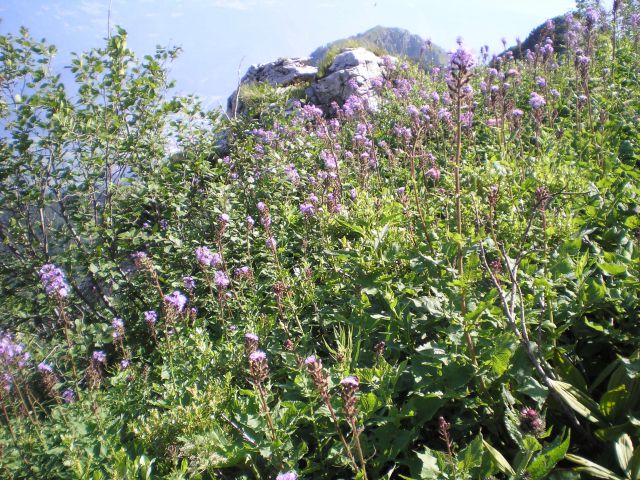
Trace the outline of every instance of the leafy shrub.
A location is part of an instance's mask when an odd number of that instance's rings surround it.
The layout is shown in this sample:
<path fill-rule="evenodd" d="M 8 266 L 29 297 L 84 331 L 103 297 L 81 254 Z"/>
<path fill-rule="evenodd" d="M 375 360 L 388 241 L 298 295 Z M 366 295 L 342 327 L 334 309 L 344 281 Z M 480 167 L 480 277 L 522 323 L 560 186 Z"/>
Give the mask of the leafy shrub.
<path fill-rule="evenodd" d="M 479 64 L 463 47 L 454 52 L 446 75 L 395 65 L 378 88 L 379 108 L 370 112 L 361 98 L 350 98 L 331 119 L 309 104 L 297 107 L 259 85 L 248 90 L 261 114 L 231 119 L 203 110 L 196 97 L 167 98 L 166 64 L 179 52 L 163 48 L 139 61 L 127 47 L 125 31 L 118 31 L 105 45 L 73 59 L 74 85 L 64 86 L 48 67 L 55 49 L 30 37 L 27 31 L 0 37 L 1 68 L 0 203 L 0 382 L 0 466 L 6 478 L 328 478 L 638 478 L 639 453 L 638 236 L 638 45 L 633 28 L 606 29 L 609 20 L 592 12 L 566 24 L 576 35 L 566 55 L 556 55 L 544 37 L 524 60 L 481 58 Z M 628 4 L 618 22 L 638 21 Z M 218 155 L 221 132 L 228 138 L 228 155 Z"/>

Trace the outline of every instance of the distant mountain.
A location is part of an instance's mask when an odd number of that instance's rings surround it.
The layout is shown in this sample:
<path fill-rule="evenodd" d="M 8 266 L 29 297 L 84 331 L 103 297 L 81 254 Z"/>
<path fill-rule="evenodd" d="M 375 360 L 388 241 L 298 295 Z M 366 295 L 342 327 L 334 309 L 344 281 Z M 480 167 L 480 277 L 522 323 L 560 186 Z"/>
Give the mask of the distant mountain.
<path fill-rule="evenodd" d="M 405 56 L 417 62 L 423 57 L 422 61 L 426 64 L 442 65 L 446 63 L 448 57 L 444 49 L 436 45 L 426 46 L 426 40 L 404 29 L 377 26 L 365 32 L 344 39 L 340 39 L 318 48 L 310 55 L 312 65 L 318 65 L 324 57 L 326 53 L 335 47 L 339 48 L 358 45 L 367 48 L 377 48 L 395 56 Z"/>
<path fill-rule="evenodd" d="M 555 53 L 565 53 L 567 46 L 567 38 L 566 38 L 568 26 L 565 14 L 551 19 L 553 23 L 552 26 L 545 22 L 534 28 L 522 43 L 518 46 L 512 46 L 506 51 L 511 51 L 515 58 L 520 58 L 528 50 L 535 51 L 536 44 L 543 45 L 546 37 L 552 38 Z M 504 55 L 504 52 L 499 55 Z"/>

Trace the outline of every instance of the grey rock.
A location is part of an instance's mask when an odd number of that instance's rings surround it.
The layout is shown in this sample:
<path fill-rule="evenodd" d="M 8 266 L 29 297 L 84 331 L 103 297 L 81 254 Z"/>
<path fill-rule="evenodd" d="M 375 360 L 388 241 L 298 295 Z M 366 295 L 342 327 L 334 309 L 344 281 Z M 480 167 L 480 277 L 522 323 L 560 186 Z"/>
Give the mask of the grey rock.
<path fill-rule="evenodd" d="M 341 105 L 353 94 L 367 100 L 368 109 L 377 109 L 378 101 L 373 84 L 373 80 L 385 77 L 386 71 L 383 58 L 376 55 L 367 49 L 361 47 L 347 49 L 336 56 L 322 78 L 317 78 L 317 68 L 309 64 L 310 58 L 283 58 L 273 62 L 261 65 L 251 66 L 241 80 L 240 89 L 245 85 L 262 82 L 275 86 L 284 88 L 291 85 L 304 82 L 311 82 L 305 92 L 308 102 L 315 104 L 326 113 L 330 113 L 330 106 L 334 101 Z M 230 117 L 247 114 L 246 108 L 236 90 L 229 98 L 227 102 L 227 113 Z M 395 58 L 391 57 L 394 63 Z"/>
<path fill-rule="evenodd" d="M 264 64 L 256 65 L 252 65 L 247 71 L 240 81 L 240 86 L 248 84 L 264 82 L 274 86 L 280 86 L 285 87 L 296 83 L 313 81 L 316 77 L 317 73 L 317 68 L 309 64 L 310 58 L 281 58 L 276 61 Z M 236 100 L 239 99 L 237 89 L 228 99 L 227 104 L 227 114 L 231 116 L 244 113 L 244 107 L 240 101 L 236 107 Z"/>
<path fill-rule="evenodd" d="M 309 100 L 326 111 L 334 100 L 341 106 L 352 94 L 367 99 L 369 107 L 375 109 L 377 105 L 377 101 L 373 87 L 372 80 L 384 77 L 385 71 L 383 59 L 365 48 L 353 48 L 345 51 L 336 56 L 332 64 L 327 70 L 327 74 L 312 84 L 306 91 Z"/>

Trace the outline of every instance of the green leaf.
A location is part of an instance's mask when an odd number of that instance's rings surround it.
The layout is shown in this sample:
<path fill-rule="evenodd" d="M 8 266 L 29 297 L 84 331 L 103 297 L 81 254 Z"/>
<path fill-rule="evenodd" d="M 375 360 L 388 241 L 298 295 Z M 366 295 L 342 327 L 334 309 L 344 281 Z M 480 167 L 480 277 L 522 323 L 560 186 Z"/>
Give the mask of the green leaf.
<path fill-rule="evenodd" d="M 565 457 L 568 460 L 582 466 L 574 469 L 577 471 L 587 473 L 597 478 L 612 480 L 626 480 L 613 472 L 585 458 L 571 454 L 566 454 Z"/>
<path fill-rule="evenodd" d="M 480 466 L 482 463 L 483 442 L 482 437 L 478 435 L 458 454 L 459 464 L 463 472 L 469 472 L 472 468 Z"/>
<path fill-rule="evenodd" d="M 501 453 L 487 442 L 483 439 L 483 444 L 493 459 L 496 463 L 499 469 L 504 473 L 510 475 L 515 475 L 516 473 Z"/>
<path fill-rule="evenodd" d="M 383 404 L 377 397 L 374 393 L 370 392 L 360 396 L 359 401 L 361 409 L 365 416 L 369 415 L 379 408 Z"/>
<path fill-rule="evenodd" d="M 421 463 L 422 464 L 421 469 L 420 478 L 426 480 L 436 480 L 440 478 L 440 470 L 438 466 L 436 457 L 435 457 L 428 448 L 422 453 L 417 453 L 417 456 Z"/>
<path fill-rule="evenodd" d="M 550 383 L 552 387 L 560 396 L 564 400 L 566 404 L 579 414 L 591 422 L 598 423 L 601 421 L 599 417 L 599 407 L 597 403 L 587 395 L 571 385 L 565 382 L 553 380 L 549 379 Z"/>
<path fill-rule="evenodd" d="M 634 453 L 631 439 L 627 433 L 621 435 L 615 445 L 615 451 L 618 462 L 621 468 L 626 471 L 628 468 L 632 457 Z"/>
<path fill-rule="evenodd" d="M 619 275 L 627 271 L 627 267 L 624 265 L 608 263 L 602 263 L 597 266 L 604 272 L 612 276 Z"/>
<path fill-rule="evenodd" d="M 626 472 L 629 479 L 632 480 L 640 480 L 640 446 L 634 450 L 629 462 Z"/>
<path fill-rule="evenodd" d="M 528 467 L 527 470 L 533 480 L 542 480 L 549 474 L 558 462 L 564 459 L 569 447 L 570 441 L 570 435 L 566 435 L 563 441 L 562 436 L 564 435 L 559 435 L 553 442 L 544 447 L 540 454 L 535 457 Z"/>
<path fill-rule="evenodd" d="M 622 413 L 621 410 L 624 406 L 628 395 L 626 388 L 626 385 L 622 384 L 617 387 L 607 391 L 601 397 L 599 406 L 600 410 L 604 416 L 610 419 L 617 417 Z"/>

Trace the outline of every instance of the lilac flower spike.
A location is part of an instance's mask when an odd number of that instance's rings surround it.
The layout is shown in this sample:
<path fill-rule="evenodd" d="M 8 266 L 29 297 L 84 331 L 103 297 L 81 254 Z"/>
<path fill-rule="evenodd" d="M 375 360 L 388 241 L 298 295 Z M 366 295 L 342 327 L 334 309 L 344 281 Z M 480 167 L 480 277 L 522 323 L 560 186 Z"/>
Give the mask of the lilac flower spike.
<path fill-rule="evenodd" d="M 201 246 L 196 248 L 195 252 L 198 263 L 203 267 L 210 266 L 213 260 L 213 256 L 209 249 L 205 246 Z"/>
<path fill-rule="evenodd" d="M 265 361 L 266 361 L 266 353 L 260 350 L 257 350 L 251 354 L 249 358 L 250 362 L 255 363 L 259 363 Z"/>
<path fill-rule="evenodd" d="M 93 352 L 92 357 L 92 361 L 96 363 L 102 363 L 102 364 L 106 363 L 107 356 L 106 356 L 105 352 L 104 352 L 100 350 L 97 350 Z"/>
<path fill-rule="evenodd" d="M 68 293 L 68 286 L 65 280 L 65 276 L 61 269 L 52 264 L 46 264 L 40 269 L 39 273 L 41 281 L 45 289 L 46 294 L 51 297 L 59 298 L 61 299 L 67 297 Z"/>
<path fill-rule="evenodd" d="M 183 279 L 184 285 L 187 290 L 191 290 L 195 289 L 196 283 L 195 284 L 195 279 L 191 276 L 184 276 Z"/>
<path fill-rule="evenodd" d="M 315 206 L 311 203 L 302 203 L 299 208 L 301 213 L 306 217 L 312 217 L 315 213 Z"/>
<path fill-rule="evenodd" d="M 535 110 L 537 110 L 545 106 L 546 104 L 545 98 L 535 92 L 531 92 L 529 101 L 529 105 Z"/>
<path fill-rule="evenodd" d="M 157 320 L 157 313 L 154 311 L 147 311 L 145 312 L 144 313 L 144 318 L 146 323 L 150 325 L 156 324 Z"/>
<path fill-rule="evenodd" d="M 44 362 L 40 362 L 37 367 L 38 371 L 43 373 L 48 372 L 46 373 L 51 373 L 53 372 L 53 368 L 48 364 Z"/>
<path fill-rule="evenodd" d="M 357 378 L 353 376 L 349 376 L 345 378 L 341 381 L 341 385 L 348 387 L 356 388 L 359 387 L 359 382 Z"/>
<path fill-rule="evenodd" d="M 451 54 L 449 61 L 449 68 L 452 72 L 465 71 L 469 70 L 475 66 L 475 59 L 472 53 L 467 49 L 463 48 L 460 43 L 460 47 Z"/>
<path fill-rule="evenodd" d="M 258 342 L 259 340 L 259 336 L 253 333 L 246 333 L 245 335 L 245 339 L 254 342 Z"/>
<path fill-rule="evenodd" d="M 276 480 L 298 480 L 298 476 L 295 472 L 291 471 L 286 473 L 281 473 L 277 475 Z"/>
<path fill-rule="evenodd" d="M 600 17 L 600 13 L 597 9 L 593 8 L 588 8 L 585 13 L 585 17 L 587 22 L 587 27 L 591 28 L 596 24 Z"/>
<path fill-rule="evenodd" d="M 62 398 L 65 403 L 73 403 L 75 400 L 75 394 L 73 390 L 71 389 L 65 389 L 62 394 Z"/>
<path fill-rule="evenodd" d="M 176 290 L 172 293 L 164 297 L 165 302 L 171 307 L 178 313 L 181 313 L 186 305 L 187 299 L 181 292 Z"/>
<path fill-rule="evenodd" d="M 230 281 L 228 277 L 223 271 L 219 270 L 215 272 L 214 282 L 217 288 L 220 289 L 224 289 L 228 287 L 230 283 Z"/>
<path fill-rule="evenodd" d="M 114 318 L 112 321 L 113 334 L 113 340 L 117 340 L 121 339 L 124 335 L 125 331 L 124 330 L 124 323 L 122 319 L 118 318 Z"/>

